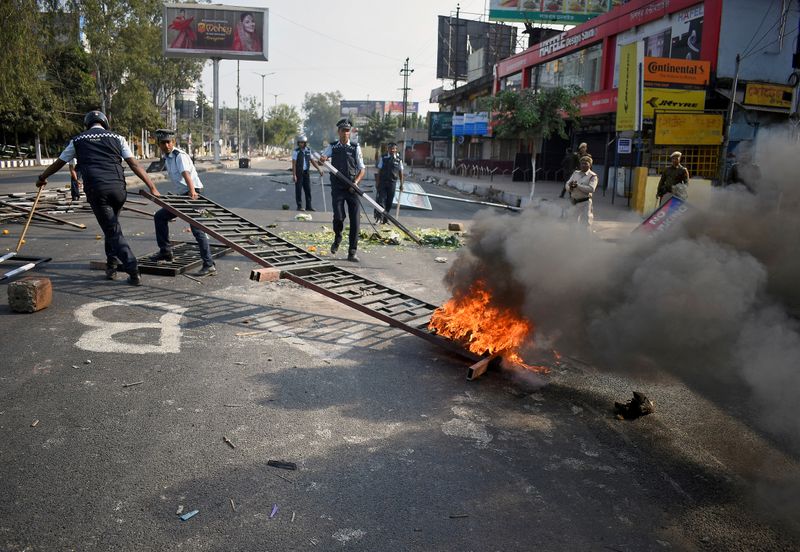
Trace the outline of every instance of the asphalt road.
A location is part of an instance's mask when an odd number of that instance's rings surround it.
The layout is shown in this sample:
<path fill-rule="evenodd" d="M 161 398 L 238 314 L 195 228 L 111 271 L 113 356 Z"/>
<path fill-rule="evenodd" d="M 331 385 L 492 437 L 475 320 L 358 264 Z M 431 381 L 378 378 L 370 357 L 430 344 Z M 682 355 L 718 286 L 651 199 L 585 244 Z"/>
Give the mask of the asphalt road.
<path fill-rule="evenodd" d="M 748 427 L 746 406 L 723 408 L 670 379 L 647 383 L 644 391 L 656 401 L 657 413 L 630 423 L 613 418 L 613 401 L 627 399 L 642 383 L 601 373 L 566 353 L 540 390 L 493 371 L 474 383 L 465 381 L 466 364 L 429 344 L 286 281 L 263 285 L 247 279 L 253 263 L 232 253 L 218 260 L 218 274 L 198 282 L 182 277 L 143 276 L 145 286 L 133 288 L 88 269 L 89 261 L 104 257 L 92 215 L 75 213 L 67 217 L 88 224 L 85 232 L 38 222 L 31 227 L 23 254 L 54 258 L 34 273 L 52 279 L 54 304 L 35 314 L 16 314 L 0 304 L 0 470 L 0 551 L 278 550 L 522 550 L 788 550 L 800 548 L 789 494 L 777 504 L 770 487 L 798 481 L 797 459 L 776 442 Z M 311 222 L 299 222 L 281 204 L 295 205 L 285 161 L 247 170 L 231 169 L 202 174 L 207 196 L 255 222 L 298 239 L 330 229 L 330 214 L 315 212 Z M 359 266 L 346 262 L 340 253 L 335 263 L 435 304 L 449 297 L 441 280 L 457 252 L 427 247 L 364 245 Z M 432 213 L 403 211 L 401 220 L 413 228 L 440 228 L 449 221 L 468 222 L 480 207 L 434 199 Z M 156 251 L 151 220 L 127 213 L 121 222 L 137 255 Z M 32 188 L 37 169 L 0 173 L 0 194 Z M 4 224 L 11 234 L 0 238 L 0 252 L 14 246 L 22 225 Z M 173 238 L 192 240 L 183 222 L 171 225 Z M 269 459 L 295 462 L 296 472 L 269 467 Z M 66 181 L 66 172 L 51 179 L 54 186 Z M 200 511 L 186 522 L 177 513 Z M 426 185 L 432 193 L 453 193 Z M 322 206 L 315 184 L 316 208 Z"/>

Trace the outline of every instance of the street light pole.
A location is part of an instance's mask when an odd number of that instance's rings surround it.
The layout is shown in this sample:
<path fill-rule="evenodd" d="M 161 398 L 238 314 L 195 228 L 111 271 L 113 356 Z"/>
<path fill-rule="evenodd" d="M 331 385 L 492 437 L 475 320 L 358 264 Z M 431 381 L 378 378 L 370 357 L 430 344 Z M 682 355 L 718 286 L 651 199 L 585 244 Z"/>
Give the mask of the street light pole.
<path fill-rule="evenodd" d="M 262 145 L 262 150 L 266 152 L 265 137 L 265 87 L 264 89 L 265 77 L 276 73 L 271 72 L 269 73 L 254 73 L 262 77 L 262 100 L 261 104 L 262 108 Z"/>
<path fill-rule="evenodd" d="M 277 105 L 277 100 L 278 96 L 283 95 L 279 93 L 280 94 L 272 94 L 274 97 L 274 106 L 276 109 Z"/>

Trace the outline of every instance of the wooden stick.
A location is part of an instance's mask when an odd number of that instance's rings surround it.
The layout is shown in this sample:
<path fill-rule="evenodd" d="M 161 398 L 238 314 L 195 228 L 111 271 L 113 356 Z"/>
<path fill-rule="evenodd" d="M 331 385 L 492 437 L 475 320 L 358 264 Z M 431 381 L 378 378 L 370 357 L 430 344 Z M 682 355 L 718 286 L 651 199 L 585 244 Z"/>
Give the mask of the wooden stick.
<path fill-rule="evenodd" d="M 81 229 L 85 229 L 86 225 L 65 220 L 43 213 L 34 213 L 35 216 L 46 220 L 75 227 Z M 29 213 L 33 210 L 20 206 L 16 205 L 0 200 L 0 205 L 25 213 Z"/>
<path fill-rule="evenodd" d="M 155 214 L 151 213 L 141 210 L 134 208 L 123 206 L 122 209 L 125 210 L 133 212 L 139 214 L 145 215 L 152 218 Z"/>
<path fill-rule="evenodd" d="M 23 244 L 25 235 L 29 226 L 37 205 L 40 197 L 43 190 L 44 186 L 40 186 L 34 200 L 34 202 L 29 215 L 18 242 L 15 251 L 18 252 Z"/>

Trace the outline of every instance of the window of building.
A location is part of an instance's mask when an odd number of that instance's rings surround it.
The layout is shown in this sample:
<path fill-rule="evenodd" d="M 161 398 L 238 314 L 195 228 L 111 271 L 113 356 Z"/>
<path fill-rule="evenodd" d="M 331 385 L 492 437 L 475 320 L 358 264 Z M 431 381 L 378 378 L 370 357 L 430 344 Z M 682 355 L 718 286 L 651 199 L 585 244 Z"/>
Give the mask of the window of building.
<path fill-rule="evenodd" d="M 555 60 L 540 65 L 535 68 L 537 73 L 535 82 L 539 88 L 551 88 L 572 85 L 580 86 L 587 93 L 598 91 L 600 86 L 602 51 L 602 45 L 598 43 L 582 50 L 567 55 Z"/>
<path fill-rule="evenodd" d="M 508 76 L 501 81 L 501 90 L 511 90 L 513 91 L 522 89 L 522 72 Z"/>

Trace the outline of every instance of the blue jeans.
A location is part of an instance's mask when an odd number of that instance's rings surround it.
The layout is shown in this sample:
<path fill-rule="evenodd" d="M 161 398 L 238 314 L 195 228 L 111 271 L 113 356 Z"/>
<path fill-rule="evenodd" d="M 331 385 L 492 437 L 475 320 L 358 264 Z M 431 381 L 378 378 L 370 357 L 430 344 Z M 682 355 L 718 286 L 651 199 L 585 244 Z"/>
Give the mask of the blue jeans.
<path fill-rule="evenodd" d="M 177 217 L 166 209 L 162 208 L 154 214 L 154 221 L 157 243 L 160 251 L 167 252 L 171 251 L 172 246 L 169 237 L 169 230 L 168 223 Z M 214 263 L 207 234 L 191 225 L 190 227 L 192 233 L 196 239 L 204 266 L 213 266 Z"/>

